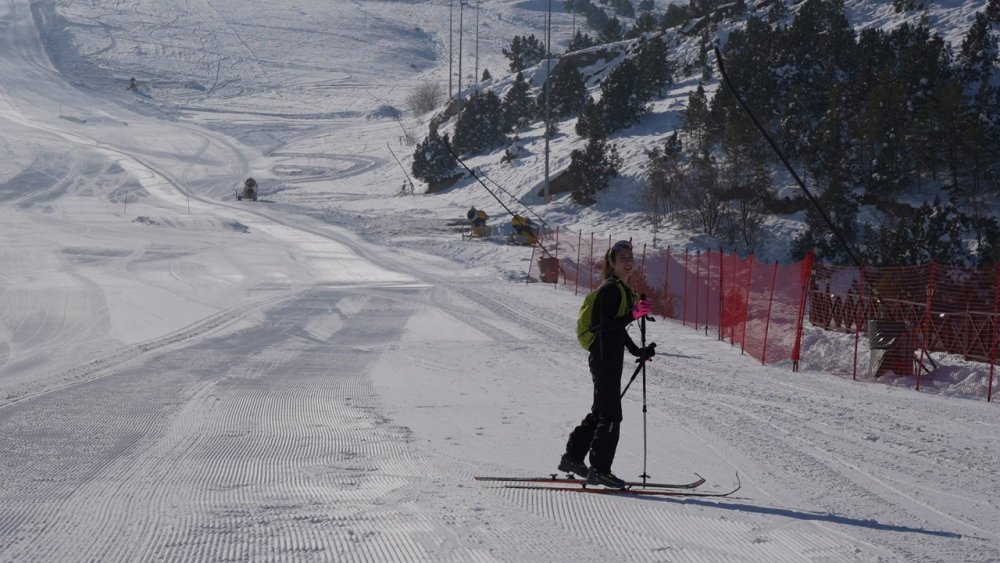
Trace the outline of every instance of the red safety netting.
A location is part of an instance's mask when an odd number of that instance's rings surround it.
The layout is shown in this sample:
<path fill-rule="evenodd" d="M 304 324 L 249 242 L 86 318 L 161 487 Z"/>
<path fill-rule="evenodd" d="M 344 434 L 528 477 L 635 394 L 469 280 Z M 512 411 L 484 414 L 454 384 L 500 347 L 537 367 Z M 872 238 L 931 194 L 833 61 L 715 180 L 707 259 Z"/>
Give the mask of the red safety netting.
<path fill-rule="evenodd" d="M 752 257 L 744 258 L 718 251 L 702 252 L 676 252 L 635 244 L 634 252 L 640 271 L 632 275 L 631 285 L 650 300 L 655 314 L 675 319 L 696 330 L 701 330 L 738 345 L 747 353 L 766 364 L 789 360 L 797 367 L 800 351 L 801 321 L 805 304 L 805 291 L 811 259 L 790 265 L 761 264 Z M 538 262 L 538 280 L 570 286 L 578 293 L 590 292 L 599 285 L 604 255 L 615 239 L 556 231 L 545 238 Z"/>
<path fill-rule="evenodd" d="M 744 258 L 719 251 L 693 252 L 658 249 L 642 244 L 633 244 L 639 270 L 630 281 L 634 288 L 651 300 L 655 314 L 675 319 L 686 325 L 730 342 L 764 363 L 790 361 L 796 370 L 802 354 L 801 345 L 803 322 L 827 330 L 855 334 L 854 377 L 859 372 L 861 334 L 869 336 L 870 360 L 880 362 L 867 368 L 876 377 L 884 370 L 891 370 L 897 375 L 916 376 L 918 390 L 930 373 L 928 352 L 944 352 L 991 364 L 988 382 L 969 392 L 992 398 L 993 370 L 1000 345 L 1000 270 L 972 270 L 929 264 L 910 267 L 858 269 L 815 264 L 811 255 L 802 261 L 787 265 L 759 263 L 753 256 Z M 599 286 L 604 255 L 617 236 L 599 237 L 557 229 L 544 232 L 528 273 L 529 280 L 559 283 L 581 295 Z M 880 336 L 891 336 L 892 348 L 876 356 Z"/>
<path fill-rule="evenodd" d="M 818 265 L 814 267 L 809 293 L 808 322 L 823 329 L 866 334 L 871 340 L 870 321 L 878 321 L 898 327 L 897 350 L 885 367 L 898 375 L 915 375 L 917 388 L 934 376 L 932 361 L 926 356 L 930 352 L 943 352 L 962 356 L 966 359 L 991 363 L 991 375 L 988 382 L 969 392 L 992 399 L 992 370 L 998 355 L 998 313 L 1000 309 L 1000 293 L 997 270 L 973 270 L 930 263 L 918 266 L 874 268 L 846 268 Z M 879 369 L 870 374 L 880 376 Z"/>

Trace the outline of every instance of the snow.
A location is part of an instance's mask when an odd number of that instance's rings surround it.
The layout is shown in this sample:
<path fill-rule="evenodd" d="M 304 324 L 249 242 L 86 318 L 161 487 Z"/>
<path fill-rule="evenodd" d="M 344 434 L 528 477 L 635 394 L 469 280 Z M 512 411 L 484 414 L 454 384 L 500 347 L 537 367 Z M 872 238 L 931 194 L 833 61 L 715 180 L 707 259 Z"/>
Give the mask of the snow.
<path fill-rule="evenodd" d="M 280 560 L 285 561 L 1000 561 L 1000 511 L 996 494 L 1000 434 L 996 406 L 961 390 L 982 368 L 952 360 L 953 384 L 917 393 L 906 381 L 884 384 L 840 378 L 851 344 L 818 331 L 806 335 L 812 363 L 796 374 L 786 366 L 763 366 L 727 344 L 662 318 L 648 329 L 660 352 L 628 395 L 615 472 L 632 480 L 645 469 L 657 481 L 683 481 L 702 474 L 707 492 L 743 487 L 731 498 L 636 498 L 510 489 L 472 480 L 474 475 L 539 475 L 553 472 L 569 432 L 588 410 L 591 392 L 586 360 L 571 332 L 581 297 L 564 288 L 524 283 L 532 251 L 494 239 L 466 241 L 453 226 L 473 204 L 503 224 L 500 205 L 471 179 L 438 195 L 399 195 L 404 178 L 386 145 L 408 166 L 412 151 L 404 136 L 423 137 L 429 116 L 410 116 L 404 97 L 426 78 L 447 82 L 449 2 L 295 0 L 281 4 L 225 0 L 32 3 L 12 0 L 0 5 L 0 501 L 0 561 Z M 523 133 L 526 155 L 507 167 L 486 154 L 468 161 L 552 223 L 604 236 L 652 238 L 637 211 L 604 201 L 583 211 L 563 196 L 546 205 L 540 197 L 541 131 Z M 500 48 L 515 34 L 544 35 L 544 2 L 481 2 L 478 73 L 506 74 Z M 684 94 L 656 102 L 663 121 L 640 125 L 646 147 L 670 134 Z M 475 73 L 471 7 L 465 7 L 464 73 Z M 260 202 L 237 202 L 234 191 L 249 174 L 260 181 Z M 553 142 L 553 167 L 562 168 L 578 142 L 571 134 Z M 573 20 L 553 1 L 553 36 L 568 39 Z M 952 3 L 935 13 L 941 21 L 961 20 L 963 4 Z M 660 244 L 685 245 L 684 233 L 666 232 Z M 885 2 L 855 9 L 890 18 Z"/>

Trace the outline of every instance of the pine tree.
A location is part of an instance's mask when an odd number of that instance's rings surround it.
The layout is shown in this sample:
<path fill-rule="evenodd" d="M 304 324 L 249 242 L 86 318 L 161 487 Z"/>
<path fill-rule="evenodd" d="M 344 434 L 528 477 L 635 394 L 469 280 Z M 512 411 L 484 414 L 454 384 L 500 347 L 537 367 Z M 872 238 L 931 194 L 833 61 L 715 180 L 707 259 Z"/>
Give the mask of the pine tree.
<path fill-rule="evenodd" d="M 660 19 L 659 26 L 660 30 L 666 30 L 686 23 L 692 16 L 690 7 L 688 5 L 676 3 L 670 3 Z"/>
<path fill-rule="evenodd" d="M 1000 224 L 996 217 L 980 215 L 969 218 L 969 228 L 973 238 L 973 255 L 976 260 L 975 266 L 979 268 L 993 268 L 1000 262 Z"/>
<path fill-rule="evenodd" d="M 586 34 L 579 30 L 578 29 L 569 42 L 567 49 L 570 52 L 586 49 L 597 44 L 595 40 L 590 35 Z"/>
<path fill-rule="evenodd" d="M 623 17 L 631 18 L 635 16 L 634 6 L 632 4 L 631 0 L 610 0 L 610 4 L 617 14 Z"/>
<path fill-rule="evenodd" d="M 806 208 L 805 230 L 796 237 L 792 245 L 791 254 L 793 259 L 803 259 L 810 250 L 815 250 L 817 259 L 839 265 L 853 265 L 849 256 L 814 205 Z M 856 199 L 851 192 L 852 184 L 829 184 L 818 197 L 819 207 L 823 208 L 834 225 L 849 244 L 854 245 L 857 239 L 856 219 L 859 207 Z"/>
<path fill-rule="evenodd" d="M 431 184 L 456 176 L 457 160 L 448 148 L 449 138 L 446 133 L 442 138 L 433 130 L 422 142 L 418 143 L 414 153 L 411 170 L 415 178 Z"/>
<path fill-rule="evenodd" d="M 702 84 L 699 84 L 696 90 L 689 97 L 687 107 L 684 114 L 683 124 L 682 129 L 695 140 L 695 152 L 707 152 L 708 148 L 708 135 L 707 135 L 709 111 L 707 98 L 705 90 Z"/>
<path fill-rule="evenodd" d="M 668 58 L 668 48 L 660 36 L 656 36 L 643 44 L 636 59 L 636 64 L 640 72 L 639 85 L 641 96 L 647 100 L 659 95 L 666 86 L 673 82 L 673 65 Z"/>
<path fill-rule="evenodd" d="M 506 144 L 507 139 L 504 133 L 505 128 L 503 111 L 501 102 L 495 93 L 491 91 L 473 93 L 464 104 L 455 126 L 454 147 L 455 151 L 460 154 L 472 153 Z"/>
<path fill-rule="evenodd" d="M 540 62 L 546 55 L 546 50 L 540 39 L 533 34 L 528 36 L 515 36 L 511 42 L 510 48 L 502 48 L 502 54 L 510 60 L 510 72 L 517 72 L 521 71 Z"/>
<path fill-rule="evenodd" d="M 607 21 L 600 29 L 598 40 L 602 43 L 610 43 L 620 41 L 623 37 L 622 23 L 615 17 Z"/>
<path fill-rule="evenodd" d="M 506 94 L 502 103 L 504 125 L 508 131 L 523 127 L 526 123 L 535 113 L 537 108 L 533 99 L 529 94 L 529 86 L 525 80 L 522 72 L 518 72 L 513 84 Z"/>
<path fill-rule="evenodd" d="M 989 82 L 990 77 L 995 71 L 998 59 L 998 40 L 991 32 L 991 26 L 988 17 L 980 11 L 975 14 L 975 19 L 962 43 L 959 56 L 962 66 L 964 81 L 974 89 L 979 85 Z"/>
<path fill-rule="evenodd" d="M 552 89 L 549 100 L 551 117 L 556 118 L 562 118 L 577 115 L 588 98 L 588 92 L 582 75 L 576 66 L 566 61 L 557 65 L 553 71 L 551 82 Z M 545 99 L 545 89 L 550 85 L 548 80 L 543 87 L 538 99 L 537 106 L 540 111 L 544 111 Z"/>
<path fill-rule="evenodd" d="M 607 133 L 604 118 L 603 106 L 596 102 L 589 95 L 581 108 L 575 129 L 578 135 L 591 139 L 606 139 Z"/>
<path fill-rule="evenodd" d="M 684 175 L 681 168 L 684 157 L 682 144 L 676 131 L 667 140 L 662 147 L 656 147 L 650 152 L 647 163 L 648 179 L 644 196 L 652 221 L 657 224 L 661 218 L 674 210 L 679 199 L 680 188 Z"/>
<path fill-rule="evenodd" d="M 655 15 L 648 12 L 642 12 L 636 19 L 633 25 L 624 36 L 627 38 L 637 38 L 646 33 L 655 32 L 658 28 L 658 21 Z"/>
<path fill-rule="evenodd" d="M 623 61 L 617 66 L 602 80 L 601 85 L 602 97 L 598 105 L 602 106 L 605 131 L 609 133 L 629 127 L 639 122 L 643 116 L 648 113 L 647 100 L 643 95 L 640 71 L 636 61 L 630 58 Z"/>
<path fill-rule="evenodd" d="M 622 161 L 615 147 L 609 144 L 603 139 L 591 139 L 583 150 L 577 149 L 571 152 L 571 162 L 566 172 L 572 190 L 571 194 L 574 201 L 582 205 L 590 205 L 596 202 L 596 193 L 606 188 L 611 178 L 617 176 Z"/>
<path fill-rule="evenodd" d="M 492 76 L 487 68 L 484 68 L 484 70 L 482 74 L 481 81 L 484 82 L 488 80 L 492 79 Z"/>
<path fill-rule="evenodd" d="M 1000 0 L 989 0 L 985 13 L 991 22 L 994 23 L 1000 24 Z"/>

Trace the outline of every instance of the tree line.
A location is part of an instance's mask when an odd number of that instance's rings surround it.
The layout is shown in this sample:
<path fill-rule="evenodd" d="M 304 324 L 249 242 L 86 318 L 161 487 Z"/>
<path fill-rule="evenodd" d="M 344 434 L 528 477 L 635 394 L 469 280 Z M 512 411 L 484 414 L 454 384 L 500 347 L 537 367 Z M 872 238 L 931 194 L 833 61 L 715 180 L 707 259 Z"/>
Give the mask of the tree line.
<path fill-rule="evenodd" d="M 905 23 L 892 30 L 852 28 L 846 17 L 843 0 L 805 0 L 791 17 L 784 2 L 772 2 L 768 10 L 747 15 L 744 4 L 699 0 L 654 14 L 652 2 L 641 2 L 631 16 L 622 3 L 610 3 L 615 17 L 586 0 L 570 0 L 566 6 L 586 16 L 597 37 L 578 31 L 569 43 L 571 52 L 633 37 L 621 62 L 601 76 L 596 97 L 590 95 L 574 57 L 560 56 L 544 85 L 533 90 L 522 73 L 545 58 L 544 45 L 534 36 L 517 36 L 504 51 L 515 79 L 502 97 L 486 88 L 464 100 L 450 142 L 457 154 L 471 154 L 506 147 L 504 159 L 517 158 L 517 132 L 544 120 L 544 99 L 549 88 L 551 119 L 544 134 L 557 135 L 560 121 L 578 116 L 575 133 L 586 140 L 586 146 L 573 152 L 567 173 L 574 200 L 587 206 L 618 172 L 622 162 L 608 136 L 638 124 L 650 113 L 650 102 L 667 91 L 677 76 L 700 76 L 700 84 L 690 96 L 681 129 L 650 153 L 640 196 L 655 231 L 666 221 L 680 221 L 738 252 L 753 253 L 759 245 L 768 216 L 804 213 L 805 229 L 794 241 L 791 258 L 796 260 L 813 248 L 824 262 L 847 263 L 847 254 L 837 245 L 822 217 L 801 197 L 778 197 L 775 183 L 785 182 L 779 163 L 727 89 L 720 88 L 709 54 L 720 9 L 745 23 L 730 33 L 722 50 L 734 84 L 792 162 L 816 188 L 820 204 L 867 264 L 898 265 L 935 261 L 955 265 L 988 265 L 1000 261 L 1000 226 L 991 209 L 1000 192 L 1000 73 L 998 59 L 1000 0 L 990 0 L 956 49 L 922 23 Z M 413 174 L 429 182 L 455 175 L 455 161 L 434 133 L 416 147 Z M 668 29 L 683 29 L 701 46 L 696 60 L 678 63 L 664 40 Z M 606 33 L 618 15 L 632 19 L 632 28 L 616 22 L 618 33 Z M 895 3 L 899 11 L 920 9 L 919 1 L 909 0 Z M 588 15 L 600 11 L 608 20 Z"/>

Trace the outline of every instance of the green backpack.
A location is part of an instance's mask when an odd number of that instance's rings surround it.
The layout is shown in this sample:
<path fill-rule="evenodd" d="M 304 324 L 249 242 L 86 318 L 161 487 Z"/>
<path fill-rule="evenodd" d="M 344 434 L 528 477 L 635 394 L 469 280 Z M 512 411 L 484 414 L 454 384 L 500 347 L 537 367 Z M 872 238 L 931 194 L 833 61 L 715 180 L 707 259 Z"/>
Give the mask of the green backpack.
<path fill-rule="evenodd" d="M 616 285 L 621 293 L 621 297 L 619 309 L 616 316 L 620 317 L 626 314 L 628 307 L 628 299 L 625 287 L 613 279 L 607 279 L 598 288 L 586 295 L 578 313 L 577 328 L 577 335 L 578 341 L 583 348 L 589 351 L 592 344 L 595 340 L 600 327 L 594 324 L 594 309 L 593 305 L 598 293 L 606 284 L 610 283 Z"/>

